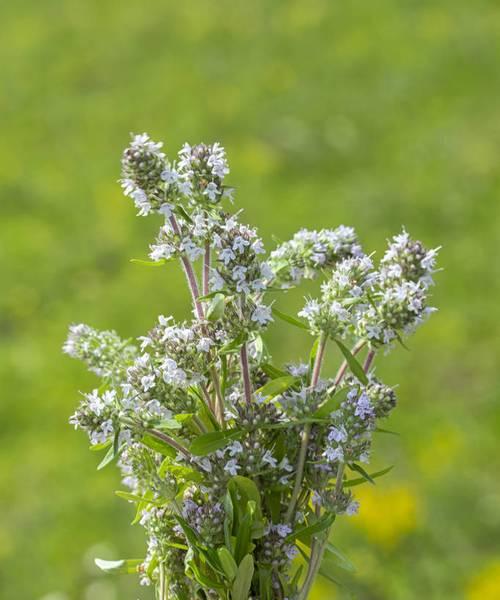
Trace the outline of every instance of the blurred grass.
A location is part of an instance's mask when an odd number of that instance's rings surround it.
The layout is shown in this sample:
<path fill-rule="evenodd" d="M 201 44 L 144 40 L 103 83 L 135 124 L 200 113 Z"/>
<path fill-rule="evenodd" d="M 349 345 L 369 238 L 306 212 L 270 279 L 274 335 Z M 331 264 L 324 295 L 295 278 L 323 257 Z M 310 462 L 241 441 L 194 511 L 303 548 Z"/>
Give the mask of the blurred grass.
<path fill-rule="evenodd" d="M 68 322 L 83 321 L 133 337 L 146 331 L 160 311 L 185 316 L 187 296 L 177 269 L 160 272 L 130 265 L 128 257 L 143 257 L 159 223 L 138 219 L 118 188 L 119 157 L 131 131 L 146 131 L 166 141 L 167 152 L 174 153 L 183 141 L 219 140 L 228 148 L 238 205 L 270 244 L 273 234 L 283 239 L 299 228 L 354 224 L 366 248 L 382 249 L 386 238 L 403 225 L 430 246 L 444 244 L 435 301 L 441 310 L 411 343 L 412 350 L 380 358 L 379 373 L 390 383 L 399 383 L 400 407 L 389 426 L 402 436 L 379 439 L 376 466 L 397 465 L 377 487 L 361 491 L 361 516 L 340 520 L 335 541 L 359 566 L 351 586 L 362 600 L 442 598 L 498 599 L 500 586 L 499 392 L 498 388 L 499 248 L 500 52 L 500 6 L 491 0 L 420 0 L 335 3 L 325 0 L 187 2 L 111 0 L 21 0 L 0 5 L 0 55 L 2 135 L 0 146 L 1 239 L 0 372 L 3 393 L 0 408 L 0 598 L 12 600 L 132 600 L 153 597 L 127 579 L 113 580 L 99 577 L 90 559 L 96 554 L 118 557 L 142 555 L 142 532 L 129 528 L 130 508 L 112 495 L 119 479 L 113 471 L 97 473 L 83 436 L 72 432 L 66 422 L 82 391 L 94 384 L 82 367 L 59 354 Z M 277 359 L 299 357 L 310 341 L 299 332 L 271 330 L 269 338 Z M 322 580 L 316 598 L 340 596 Z M 285 310 L 298 306 L 301 298 L 291 295 L 282 300 Z"/>

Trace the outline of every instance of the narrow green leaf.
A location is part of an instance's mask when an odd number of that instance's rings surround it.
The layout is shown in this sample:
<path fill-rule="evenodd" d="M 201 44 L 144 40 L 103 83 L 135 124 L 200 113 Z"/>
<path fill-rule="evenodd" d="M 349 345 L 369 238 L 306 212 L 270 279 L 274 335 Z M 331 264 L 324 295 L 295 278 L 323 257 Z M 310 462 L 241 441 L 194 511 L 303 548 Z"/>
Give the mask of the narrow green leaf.
<path fill-rule="evenodd" d="M 336 546 L 329 542 L 327 542 L 326 547 L 325 556 L 330 557 L 333 562 L 339 567 L 347 571 L 356 572 L 356 568 L 347 556 L 341 551 Z"/>
<path fill-rule="evenodd" d="M 364 483 L 368 480 L 364 476 L 356 479 L 347 480 L 343 483 L 344 487 L 353 487 Z M 393 465 L 381 470 L 370 474 L 369 476 L 372 480 L 382 476 L 389 472 L 393 469 L 394 465 Z"/>
<path fill-rule="evenodd" d="M 208 307 L 206 314 L 206 318 L 210 321 L 215 321 L 222 318 L 224 313 L 225 307 L 225 303 L 223 294 L 217 293 L 212 299 Z"/>
<path fill-rule="evenodd" d="M 228 429 L 228 430 L 209 432 L 201 435 L 194 439 L 190 447 L 191 453 L 197 456 L 204 456 L 213 452 L 225 446 L 228 442 L 241 438 L 244 432 L 238 429 Z"/>
<path fill-rule="evenodd" d="M 119 430 L 115 434 L 114 440 L 108 451 L 102 460 L 98 465 L 97 470 L 101 470 L 115 459 L 115 458 L 119 453 L 120 450 L 118 446 L 119 434 Z"/>
<path fill-rule="evenodd" d="M 235 579 L 238 571 L 238 566 L 235 561 L 232 555 L 226 547 L 220 547 L 217 551 L 217 555 L 228 580 L 231 582 Z"/>
<path fill-rule="evenodd" d="M 291 375 L 286 375 L 269 381 L 255 392 L 265 397 L 273 397 L 282 393 L 288 389 L 295 384 L 299 382 L 299 378 L 295 377 Z"/>
<path fill-rule="evenodd" d="M 398 436 L 401 435 L 397 432 L 392 431 L 385 429 L 384 429 L 377 427 L 375 430 L 376 433 L 379 433 L 393 435 Z"/>
<path fill-rule="evenodd" d="M 103 571 L 109 573 L 126 573 L 130 574 L 137 573 L 139 565 L 143 564 L 143 559 L 127 559 L 111 561 L 97 558 L 94 561 L 97 567 Z"/>
<path fill-rule="evenodd" d="M 139 259 L 130 259 L 130 263 L 138 264 L 142 266 L 153 267 L 158 267 L 162 266 L 168 262 L 166 259 L 161 259 L 158 261 L 150 261 Z"/>
<path fill-rule="evenodd" d="M 259 579 L 259 596 L 260 600 L 272 600 L 272 595 L 271 580 L 272 582 L 271 573 L 271 568 L 265 566 L 261 564 L 258 569 Z"/>
<path fill-rule="evenodd" d="M 182 419 L 173 418 L 175 419 L 164 419 L 156 424 L 155 423 L 155 428 L 161 430 L 177 430 L 182 428 Z M 186 415 L 182 415 L 182 417 L 186 417 Z"/>
<path fill-rule="evenodd" d="M 267 375 L 273 379 L 277 379 L 277 378 L 289 375 L 289 373 L 276 367 L 269 363 L 264 363 L 260 365 L 260 367 L 266 374 Z"/>
<path fill-rule="evenodd" d="M 324 419 L 328 417 L 332 412 L 336 410 L 344 399 L 348 392 L 348 388 L 342 388 L 344 389 L 337 390 L 326 399 L 318 408 L 312 415 L 312 419 Z"/>
<path fill-rule="evenodd" d="M 181 204 L 176 204 L 175 208 L 175 212 L 176 212 L 186 221 L 191 224 L 193 224 L 193 221 L 191 217 L 184 208 Z"/>
<path fill-rule="evenodd" d="M 162 440 L 159 439 L 148 434 L 145 434 L 142 439 L 141 442 L 146 446 L 165 456 L 173 458 L 177 457 L 177 451 L 171 446 Z"/>
<path fill-rule="evenodd" d="M 220 289 L 221 290 L 216 290 L 205 295 L 199 296 L 197 298 L 198 301 L 206 301 L 214 298 L 215 296 L 220 295 L 227 296 L 231 294 L 228 290 Z"/>
<path fill-rule="evenodd" d="M 89 446 L 89 450 L 93 452 L 98 452 L 103 450 L 107 448 L 112 444 L 112 440 L 108 439 L 106 442 Z"/>
<path fill-rule="evenodd" d="M 313 343 L 309 356 L 309 362 L 308 377 L 309 381 L 311 380 L 317 353 L 321 339 L 321 335 L 317 337 Z"/>
<path fill-rule="evenodd" d="M 248 553 L 242 560 L 238 567 L 237 574 L 231 590 L 231 600 L 248 600 L 254 571 L 254 564 L 253 557 Z"/>
<path fill-rule="evenodd" d="M 225 512 L 224 527 L 224 537 L 227 549 L 233 552 L 232 534 L 234 518 L 234 509 L 231 494 L 227 489 L 224 499 L 224 508 Z"/>
<path fill-rule="evenodd" d="M 238 351 L 241 347 L 246 341 L 248 337 L 246 333 L 242 333 L 241 335 L 225 344 L 219 351 L 219 354 L 226 354 Z"/>
<path fill-rule="evenodd" d="M 360 382 L 367 386 L 368 383 L 368 379 L 361 365 L 360 364 L 348 348 L 338 339 L 334 338 L 334 340 L 344 356 L 347 363 L 352 373 L 358 378 Z"/>
<path fill-rule="evenodd" d="M 359 465 L 355 463 L 349 463 L 349 468 L 361 474 L 364 479 L 368 482 L 374 485 L 375 485 L 375 482 L 371 476 Z"/>
<path fill-rule="evenodd" d="M 114 494 L 119 497 L 128 501 L 136 502 L 140 502 L 150 504 L 156 506 L 161 506 L 165 504 L 157 500 L 149 500 L 145 497 L 130 493 L 125 491 L 117 490 Z"/>
<path fill-rule="evenodd" d="M 326 514 L 312 524 L 294 531 L 288 535 L 284 540 L 288 542 L 296 539 L 303 540 L 307 543 L 310 537 L 319 533 L 329 528 L 333 523 L 336 517 L 336 514 Z"/>
<path fill-rule="evenodd" d="M 273 315 L 286 322 L 299 328 L 309 331 L 308 325 L 304 322 L 275 308 L 273 306 L 272 311 Z"/>

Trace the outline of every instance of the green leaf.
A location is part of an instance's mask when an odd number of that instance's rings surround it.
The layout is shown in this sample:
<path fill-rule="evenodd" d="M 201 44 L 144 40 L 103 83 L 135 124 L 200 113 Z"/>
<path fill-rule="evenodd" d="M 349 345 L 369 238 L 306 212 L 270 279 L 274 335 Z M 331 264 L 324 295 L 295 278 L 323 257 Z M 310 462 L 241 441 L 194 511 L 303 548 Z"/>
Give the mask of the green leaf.
<path fill-rule="evenodd" d="M 184 208 L 181 204 L 176 204 L 175 208 L 175 212 L 181 216 L 184 220 L 191 224 L 193 224 L 193 222 L 191 217 Z"/>
<path fill-rule="evenodd" d="M 334 340 L 344 356 L 347 363 L 352 373 L 358 378 L 360 382 L 367 386 L 368 383 L 368 379 L 361 365 L 360 364 L 348 348 L 338 339 L 334 338 Z"/>
<path fill-rule="evenodd" d="M 224 537 L 227 548 L 232 552 L 233 548 L 232 539 L 231 539 L 233 527 L 234 517 L 234 509 L 231 494 L 227 489 L 224 499 L 224 508 L 225 512 L 224 527 Z"/>
<path fill-rule="evenodd" d="M 223 317 L 225 306 L 224 295 L 219 293 L 212 298 L 207 310 L 206 315 L 207 320 L 211 321 L 215 321 Z"/>
<path fill-rule="evenodd" d="M 181 420 L 176 418 L 172 419 L 165 419 L 155 424 L 155 428 L 161 430 L 177 430 L 182 428 Z M 182 415 L 183 418 L 187 415 Z"/>
<path fill-rule="evenodd" d="M 146 446 L 165 456 L 173 458 L 177 457 L 177 451 L 171 446 L 162 440 L 159 439 L 148 434 L 145 434 L 142 439 L 141 442 Z"/>
<path fill-rule="evenodd" d="M 265 397 L 273 397 L 282 393 L 288 389 L 293 385 L 299 382 L 299 378 L 295 377 L 291 375 L 286 375 L 269 381 L 255 392 Z"/>
<path fill-rule="evenodd" d="M 247 333 L 242 333 L 235 339 L 230 341 L 221 347 L 218 354 L 226 354 L 238 351 L 241 347 L 246 341 L 248 337 Z"/>
<path fill-rule="evenodd" d="M 273 306 L 272 311 L 273 315 L 282 320 L 290 324 L 302 329 L 309 331 L 308 325 L 304 322 L 275 308 Z"/>
<path fill-rule="evenodd" d="M 361 474 L 364 479 L 368 482 L 374 485 L 375 485 L 375 483 L 372 477 L 359 465 L 355 463 L 349 463 L 349 468 Z"/>
<path fill-rule="evenodd" d="M 130 263 L 138 264 L 142 266 L 153 267 L 157 267 L 162 266 L 168 262 L 166 259 L 161 259 L 158 261 L 150 261 L 139 259 L 130 259 Z"/>
<path fill-rule="evenodd" d="M 289 373 L 276 367 L 269 363 L 264 363 L 260 365 L 260 367 L 266 374 L 267 375 L 273 379 L 277 379 L 277 378 L 289 375 Z"/>
<path fill-rule="evenodd" d="M 340 404 L 347 394 L 349 389 L 344 388 L 343 389 L 337 390 L 324 401 L 312 415 L 312 419 L 324 419 L 328 417 L 333 411 L 337 409 Z"/>
<path fill-rule="evenodd" d="M 143 559 L 125 559 L 112 561 L 96 558 L 94 561 L 97 567 L 103 571 L 109 573 L 124 573 L 133 574 L 138 572 L 138 567 L 143 563 Z"/>
<path fill-rule="evenodd" d="M 397 432 L 392 431 L 385 429 L 384 429 L 377 427 L 374 431 L 377 433 L 387 434 L 392 435 L 398 436 L 401 435 Z"/>
<path fill-rule="evenodd" d="M 344 554 L 335 546 L 328 541 L 326 545 L 325 556 L 330 557 L 332 561 L 334 561 L 337 566 L 347 571 L 356 572 L 356 568 L 349 558 Z"/>
<path fill-rule="evenodd" d="M 89 450 L 93 452 L 98 452 L 103 450 L 107 448 L 112 444 L 112 440 L 108 439 L 106 442 L 89 446 Z"/>
<path fill-rule="evenodd" d="M 315 535 L 329 528 L 333 523 L 335 521 L 336 515 L 331 513 L 322 516 L 322 517 L 312 524 L 294 531 L 288 535 L 285 539 L 286 542 L 290 542 L 296 539 L 298 539 L 307 543 L 311 536 Z"/>
<path fill-rule="evenodd" d="M 231 590 L 231 600 L 248 600 L 254 571 L 254 564 L 253 557 L 248 553 L 242 560 L 238 568 L 237 574 Z"/>
<path fill-rule="evenodd" d="M 221 290 L 216 290 L 205 295 L 199 296 L 197 298 L 198 301 L 206 301 L 214 298 L 215 296 L 220 295 L 227 296 L 231 294 L 228 290 L 220 289 Z"/>
<path fill-rule="evenodd" d="M 128 501 L 136 502 L 140 502 L 154 505 L 155 506 L 161 506 L 165 504 L 157 500 L 150 500 L 142 496 L 141 496 L 124 491 L 118 490 L 114 494 L 119 497 Z"/>
<path fill-rule="evenodd" d="M 97 470 L 102 470 L 106 466 L 113 461 L 120 451 L 118 444 L 119 438 L 119 431 L 116 431 L 113 443 L 104 457 L 97 467 Z"/>
<path fill-rule="evenodd" d="M 322 336 L 320 334 L 315 340 L 311 348 L 311 350 L 309 356 L 309 369 L 308 373 L 309 377 L 309 381 L 311 380 L 317 353 Z"/>
<path fill-rule="evenodd" d="M 201 435 L 194 439 L 189 449 L 190 449 L 191 453 L 197 456 L 204 456 L 213 452 L 225 446 L 228 442 L 242 437 L 244 431 L 237 429 L 228 429 L 228 430 L 209 432 Z"/>
<path fill-rule="evenodd" d="M 344 487 L 353 487 L 364 483 L 368 480 L 364 475 L 363 477 L 355 479 L 344 481 Z M 366 474 L 372 480 L 382 476 L 389 472 L 393 469 L 394 465 L 393 465 L 386 468 L 371 474 L 370 475 Z"/>
<path fill-rule="evenodd" d="M 238 570 L 238 566 L 235 561 L 233 557 L 229 551 L 226 547 L 220 547 L 217 551 L 217 555 L 228 580 L 231 582 L 236 578 Z"/>
<path fill-rule="evenodd" d="M 272 600 L 272 593 L 271 582 L 272 580 L 271 575 L 272 569 L 261 564 L 258 569 L 259 581 L 259 596 L 260 600 Z"/>
<path fill-rule="evenodd" d="M 261 503 L 261 498 L 260 493 L 254 481 L 246 477 L 237 475 L 231 478 L 227 485 L 228 489 L 236 495 L 238 499 L 242 501 L 243 505 L 247 504 L 250 501 L 254 501 L 256 508 L 256 518 L 258 519 L 262 518 Z"/>
<path fill-rule="evenodd" d="M 224 589 L 225 586 L 213 579 L 204 575 L 200 570 L 196 563 L 195 556 L 193 549 L 190 547 L 187 552 L 185 557 L 186 573 L 190 577 L 189 569 L 192 573 L 194 578 L 202 587 L 210 589 L 210 588 L 217 589 Z"/>

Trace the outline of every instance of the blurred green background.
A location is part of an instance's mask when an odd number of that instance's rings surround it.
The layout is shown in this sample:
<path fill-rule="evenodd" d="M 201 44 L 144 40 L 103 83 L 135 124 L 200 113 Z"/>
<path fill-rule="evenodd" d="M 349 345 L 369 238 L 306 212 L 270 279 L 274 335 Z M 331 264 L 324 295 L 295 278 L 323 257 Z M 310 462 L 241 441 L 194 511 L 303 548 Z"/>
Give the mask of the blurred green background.
<path fill-rule="evenodd" d="M 113 469 L 96 472 L 97 457 L 88 452 L 84 434 L 73 432 L 67 423 L 82 391 L 95 384 L 82 366 L 60 354 L 68 323 L 84 321 L 99 328 L 114 328 L 127 337 L 146 332 L 159 312 L 185 317 L 188 296 L 177 268 L 148 269 L 129 263 L 130 257 L 144 257 L 160 221 L 139 218 L 117 184 L 120 154 L 131 132 L 147 131 L 166 142 L 166 151 L 173 155 L 184 141 L 220 141 L 227 147 L 239 206 L 271 246 L 273 234 L 284 240 L 300 227 L 333 227 L 341 223 L 355 225 L 366 249 L 382 251 L 386 239 L 404 225 L 429 246 L 444 245 L 434 300 L 440 310 L 411 342 L 411 352 L 400 350 L 379 360 L 378 372 L 389 384 L 399 383 L 400 406 L 388 425 L 402 436 L 379 436 L 374 467 L 396 464 L 395 470 L 375 487 L 361 491 L 361 515 L 342 519 L 333 536 L 359 569 L 351 584 L 360 600 L 448 599 L 491 600 L 500 598 L 500 407 L 498 385 L 499 299 L 500 4 L 483 0 L 367 0 L 206 1 L 20 0 L 0 3 L 1 140 L 0 145 L 1 240 L 0 367 L 2 398 L 0 405 L 0 598 L 14 600 L 150 600 L 152 591 L 136 587 L 134 577 L 115 579 L 99 576 L 91 561 L 95 555 L 120 558 L 143 555 L 142 531 L 130 527 L 131 507 L 112 494 L 120 483 Z M 268 334 L 276 359 L 298 358 L 311 341 L 299 332 L 274 328 Z M 315 600 L 343 596 L 320 580 Z M 291 311 L 300 305 L 300 295 L 280 298 L 281 308 Z"/>

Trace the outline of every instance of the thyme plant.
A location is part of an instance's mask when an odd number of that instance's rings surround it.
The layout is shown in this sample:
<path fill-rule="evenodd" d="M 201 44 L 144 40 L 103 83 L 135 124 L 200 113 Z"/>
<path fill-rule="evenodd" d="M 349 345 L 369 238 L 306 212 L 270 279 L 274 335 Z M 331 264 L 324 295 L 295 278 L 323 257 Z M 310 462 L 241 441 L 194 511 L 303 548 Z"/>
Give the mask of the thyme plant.
<path fill-rule="evenodd" d="M 99 468 L 117 460 L 126 489 L 115 493 L 136 506 L 135 522 L 144 527 L 148 547 L 143 560 L 95 561 L 105 571 L 138 572 L 142 584 L 154 586 L 157 600 L 223 599 L 228 600 L 305 600 L 327 554 L 341 566 L 350 568 L 350 563 L 328 540 L 336 517 L 355 514 L 359 508 L 352 489 L 387 472 L 367 473 L 374 433 L 396 405 L 395 391 L 375 376 L 372 362 L 381 349 L 390 350 L 416 329 L 434 309 L 427 304 L 438 249 L 428 250 L 404 231 L 393 238 L 378 265 L 363 251 L 353 228 L 343 226 L 319 231 L 302 230 L 267 256 L 256 230 L 240 222 L 239 214 L 229 214 L 222 206 L 225 198 L 232 200 L 233 190 L 224 183 L 229 170 L 224 149 L 218 144 L 184 145 L 172 163 L 161 150 L 162 144 L 137 134 L 123 154 L 121 184 L 141 215 L 160 214 L 165 221 L 150 249 L 150 264 L 160 266 L 179 259 L 192 297 L 193 319 L 179 323 L 170 316 L 160 316 L 149 333 L 135 342 L 121 338 L 113 331 L 98 331 L 84 324 L 71 326 L 63 351 L 83 361 L 103 381 L 99 387 L 84 396 L 69 422 L 89 435 L 92 450 L 106 452 Z M 274 322 L 305 329 L 314 337 L 310 356 L 303 362 L 281 366 L 274 364 L 261 334 Z M 278 310 L 280 293 L 315 278 L 323 279 L 318 297 L 308 299 L 296 318 Z M 327 345 L 343 358 L 336 374 L 321 373 Z"/>

